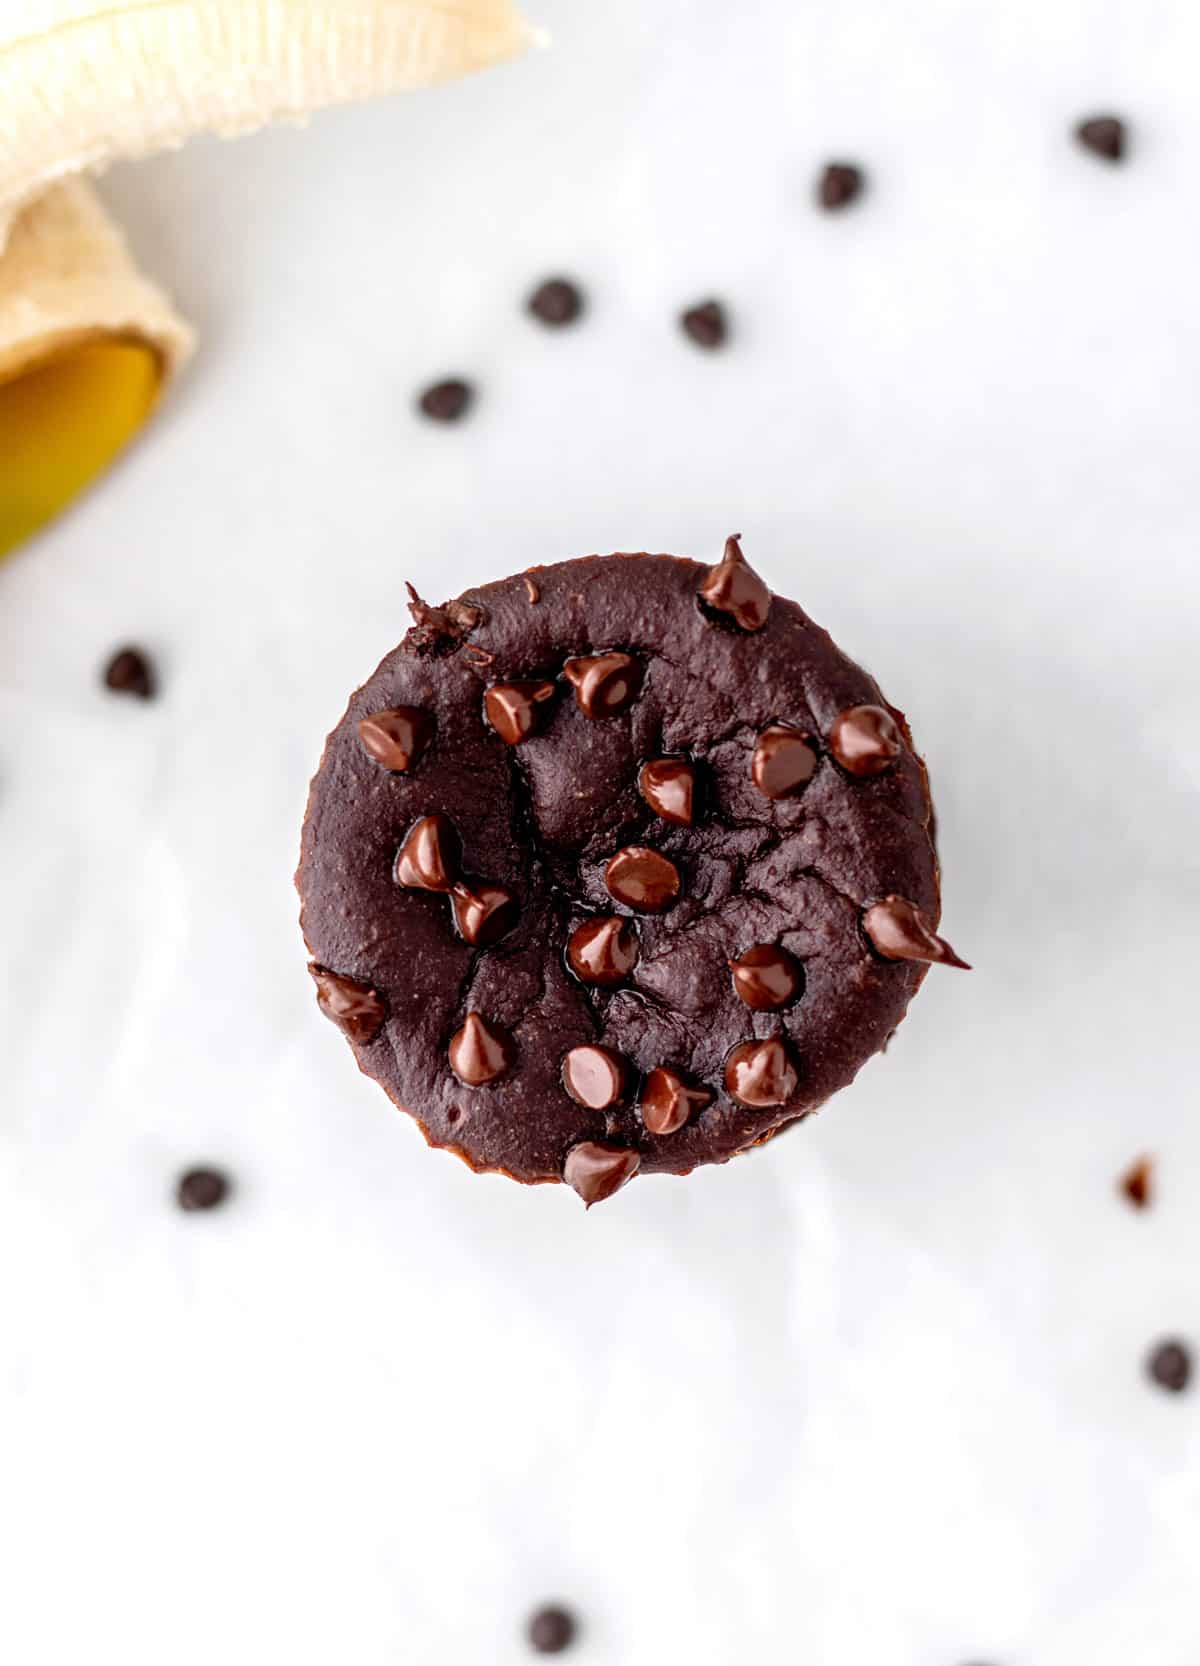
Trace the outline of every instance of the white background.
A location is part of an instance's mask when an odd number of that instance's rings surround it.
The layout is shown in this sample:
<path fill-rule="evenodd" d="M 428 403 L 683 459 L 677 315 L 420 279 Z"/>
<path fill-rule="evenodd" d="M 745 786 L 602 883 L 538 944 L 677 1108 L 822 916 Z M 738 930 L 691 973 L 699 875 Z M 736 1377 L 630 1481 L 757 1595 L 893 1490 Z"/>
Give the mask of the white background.
<path fill-rule="evenodd" d="M 144 258 L 201 326 L 204 352 L 161 424 L 86 504 L 0 572 L 0 1656 L 18 1666 L 516 1664 L 526 1609 L 559 1596 L 585 1617 L 579 1665 L 1193 1666 L 1200 1657 L 1200 1396 L 1167 1397 L 1143 1381 L 1143 1353 L 1164 1332 L 1200 1341 L 1196 934 L 1200 916 L 1197 429 L 1200 418 L 1200 18 L 1191 0 L 840 0 L 537 1 L 555 47 L 472 83 L 115 173 L 108 190 Z M 290 883 L 307 780 L 346 696 L 405 629 L 404 578 L 435 599 L 533 562 L 623 547 L 713 556 L 732 529 L 777 589 L 796 596 L 906 707 L 932 768 L 942 827 L 947 933 L 977 970 L 933 973 L 897 1043 L 809 1128 L 728 1169 L 640 1182 L 586 1217 L 572 1193 L 473 1177 L 388 1107 L 312 1004 Z M 527 287 L 558 268 L 579 275 L 592 301 L 586 323 L 555 335 L 521 315 Z M 126 638 L 160 659 L 165 696 L 151 708 L 100 691 L 97 667 Z M 237 1201 L 213 1216 L 180 1216 L 169 1200 L 176 1171 L 205 1158 L 237 1175 Z M 423 425 L 410 408 L 421 384 L 457 372 L 480 382 L 477 413 L 457 430 Z M 812 176 L 830 155 L 863 161 L 871 194 L 840 218 L 811 208 Z M 1133 123 L 1129 165 L 1110 169 L 1072 144 L 1075 119 L 1110 107 Z M 731 305 L 735 335 L 724 355 L 703 355 L 678 334 L 676 311 L 714 292 Z M 1160 1158 L 1160 1201 L 1138 1216 L 1115 1195 L 1118 1173 L 1144 1148 Z"/>

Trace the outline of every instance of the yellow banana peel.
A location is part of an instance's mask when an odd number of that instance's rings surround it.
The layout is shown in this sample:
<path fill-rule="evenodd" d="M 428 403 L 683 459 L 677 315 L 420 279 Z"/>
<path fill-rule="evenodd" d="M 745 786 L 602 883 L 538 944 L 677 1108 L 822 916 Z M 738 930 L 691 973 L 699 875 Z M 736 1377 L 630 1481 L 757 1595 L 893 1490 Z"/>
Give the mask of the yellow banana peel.
<path fill-rule="evenodd" d="M 146 420 L 167 380 L 187 361 L 192 336 L 163 293 L 138 274 L 121 235 L 84 180 L 68 180 L 32 202 L 13 223 L 0 262 L 0 555 L 46 523 L 107 465 Z"/>
<path fill-rule="evenodd" d="M 514 56 L 537 39 L 508 0 L 151 0 L 115 5 L 88 0 L 10 0 L 0 7 L 0 557 L 57 513 L 112 460 L 144 422 L 191 350 L 191 334 L 162 291 L 138 274 L 124 241 L 79 173 L 168 148 L 199 132 L 244 133 L 279 118 L 302 118 L 319 108 L 449 79 Z"/>

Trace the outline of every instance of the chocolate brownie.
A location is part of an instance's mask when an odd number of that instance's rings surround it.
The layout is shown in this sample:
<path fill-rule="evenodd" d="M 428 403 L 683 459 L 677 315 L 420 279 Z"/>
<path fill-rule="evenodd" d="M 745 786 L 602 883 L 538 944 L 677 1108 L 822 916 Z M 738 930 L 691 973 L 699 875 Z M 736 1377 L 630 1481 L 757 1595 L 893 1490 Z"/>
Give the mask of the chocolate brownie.
<path fill-rule="evenodd" d="M 413 627 L 359 692 L 330 738 L 311 792 L 297 877 L 319 1006 L 347 1035 L 361 1067 L 416 1119 L 429 1142 L 526 1183 L 567 1180 L 590 1205 L 641 1172 L 681 1173 L 730 1158 L 818 1108 L 884 1045 L 933 961 L 964 965 L 937 932 L 939 895 L 927 778 L 902 715 L 795 603 L 771 595 L 732 537 L 715 565 L 651 554 L 586 557 L 514 576 L 433 608 L 412 594 Z"/>

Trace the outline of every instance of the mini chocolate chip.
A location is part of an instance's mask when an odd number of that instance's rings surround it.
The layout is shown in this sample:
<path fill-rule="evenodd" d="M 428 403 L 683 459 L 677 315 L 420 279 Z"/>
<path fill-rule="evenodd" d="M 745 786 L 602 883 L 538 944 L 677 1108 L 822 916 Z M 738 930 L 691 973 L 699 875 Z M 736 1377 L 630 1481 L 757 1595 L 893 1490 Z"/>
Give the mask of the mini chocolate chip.
<path fill-rule="evenodd" d="M 853 707 L 841 712 L 834 722 L 829 735 L 829 749 L 838 764 L 849 773 L 858 777 L 874 776 L 887 770 L 903 752 L 903 741 L 899 726 L 891 713 L 879 706 L 867 704 Z"/>
<path fill-rule="evenodd" d="M 561 327 L 577 321 L 583 310 L 583 296 L 578 286 L 568 279 L 559 277 L 547 280 L 537 287 L 528 299 L 527 310 L 543 324 L 553 327 Z"/>
<path fill-rule="evenodd" d="M 618 916 L 602 916 L 585 921 L 572 932 L 567 945 L 567 956 L 572 969 L 582 982 L 603 987 L 615 987 L 628 977 L 638 962 L 640 951 L 639 939 L 633 922 Z"/>
<path fill-rule="evenodd" d="M 642 766 L 638 776 L 638 786 L 642 797 L 654 812 L 664 820 L 679 825 L 691 826 L 694 820 L 696 792 L 696 773 L 693 765 L 678 759 L 664 758 L 648 762 Z"/>
<path fill-rule="evenodd" d="M 498 1078 L 510 1068 L 515 1052 L 512 1039 L 508 1032 L 484 1019 L 476 1012 L 467 1015 L 462 1026 L 452 1037 L 448 1047 L 448 1057 L 451 1068 L 460 1081 L 469 1086 L 480 1086 Z"/>
<path fill-rule="evenodd" d="M 609 861 L 605 869 L 605 884 L 611 896 L 617 901 L 639 912 L 658 913 L 668 908 L 677 900 L 681 886 L 679 871 L 672 861 L 658 852 L 644 846 L 628 846 L 617 852 Z"/>
<path fill-rule="evenodd" d="M 867 909 L 863 917 L 863 924 L 867 937 L 880 955 L 889 960 L 934 962 L 964 969 L 971 969 L 968 963 L 960 958 L 946 941 L 935 933 L 922 911 L 909 901 L 896 895 L 889 895 Z"/>
<path fill-rule="evenodd" d="M 382 1028 L 386 1014 L 384 1003 L 376 991 L 367 983 L 337 974 L 313 961 L 308 968 L 316 986 L 318 1005 L 323 1014 L 333 1022 L 355 1043 L 366 1045 L 374 1040 Z"/>
<path fill-rule="evenodd" d="M 477 605 L 456 599 L 451 601 L 438 611 L 443 614 L 451 629 L 465 634 L 484 621 L 484 610 Z M 412 612 L 411 601 L 408 608 Z"/>
<path fill-rule="evenodd" d="M 474 400 L 474 388 L 464 380 L 451 378 L 441 381 L 426 388 L 421 394 L 418 401 L 420 411 L 431 420 L 441 423 L 452 423 L 458 421 L 466 414 Z"/>
<path fill-rule="evenodd" d="M 694 344 L 707 350 L 715 350 L 724 345 L 728 337 L 729 327 L 725 309 L 719 301 L 711 299 L 682 311 L 679 321 L 681 328 Z"/>
<path fill-rule="evenodd" d="M 1181 1393 L 1188 1387 L 1191 1378 L 1192 1364 L 1190 1351 L 1184 1343 L 1177 1339 L 1166 1339 L 1157 1344 L 1151 1351 L 1146 1360 L 1146 1370 L 1149 1377 L 1154 1383 L 1168 1392 Z"/>
<path fill-rule="evenodd" d="M 575 1146 L 568 1154 L 564 1165 L 563 1178 L 577 1193 L 588 1208 L 609 1198 L 636 1175 L 640 1166 L 640 1157 L 635 1151 L 598 1142 L 587 1141 Z"/>
<path fill-rule="evenodd" d="M 153 699 L 157 691 L 157 681 L 152 664 L 146 654 L 136 647 L 124 647 L 113 655 L 107 664 L 103 674 L 104 685 L 110 690 L 145 700 Z"/>
<path fill-rule="evenodd" d="M 740 546 L 740 535 L 732 535 L 727 539 L 721 561 L 709 569 L 698 591 L 699 600 L 708 608 L 726 616 L 743 631 L 757 631 L 767 623 L 772 592 L 746 560 Z"/>
<path fill-rule="evenodd" d="M 436 649 L 452 646 L 460 642 L 484 620 L 484 612 L 479 606 L 459 600 L 453 600 L 439 607 L 427 603 L 418 594 L 411 582 L 405 581 L 409 597 L 408 610 L 414 621 L 411 637 L 417 641 Z"/>
<path fill-rule="evenodd" d="M 527 1628 L 527 1635 L 531 1648 L 536 1652 L 544 1654 L 560 1653 L 567 1649 L 575 1639 L 576 1623 L 573 1616 L 559 1605 L 548 1605 L 534 1612 L 530 1617 Z"/>
<path fill-rule="evenodd" d="M 1154 1189 L 1154 1165 L 1152 1157 L 1144 1156 L 1135 1161 L 1120 1179 L 1120 1190 L 1131 1205 L 1140 1210 L 1148 1207 L 1153 1203 Z"/>
<path fill-rule="evenodd" d="M 594 656 L 570 658 L 564 664 L 564 674 L 575 690 L 577 703 L 584 715 L 595 720 L 607 718 L 624 711 L 632 702 L 640 689 L 643 672 L 640 663 L 629 655 L 617 651 Z"/>
<path fill-rule="evenodd" d="M 451 890 L 451 905 L 456 928 L 464 940 L 473 946 L 489 946 L 497 942 L 513 929 L 519 917 L 519 902 L 512 893 L 500 885 L 480 880 L 455 883 Z"/>
<path fill-rule="evenodd" d="M 531 680 L 492 684 L 485 693 L 485 711 L 489 724 L 507 745 L 518 745 L 533 733 L 554 695 L 556 686 L 552 681 Z"/>
<path fill-rule="evenodd" d="M 787 1043 L 777 1037 L 765 1040 L 743 1043 L 732 1050 L 726 1061 L 724 1076 L 726 1089 L 737 1102 L 749 1108 L 757 1109 L 784 1105 L 796 1094 L 799 1079 L 798 1072 Z"/>
<path fill-rule="evenodd" d="M 764 944 L 753 947 L 737 959 L 729 962 L 735 994 L 750 1008 L 761 1011 L 778 1010 L 792 1002 L 803 987 L 803 972 L 800 964 L 790 953 L 775 945 Z"/>
<path fill-rule="evenodd" d="M 757 739 L 752 757 L 751 774 L 754 785 L 767 798 L 777 800 L 792 794 L 811 780 L 817 768 L 818 756 L 809 736 L 802 731 L 780 724 L 772 724 L 762 731 Z"/>
<path fill-rule="evenodd" d="M 420 818 L 407 834 L 396 856 L 394 867 L 394 881 L 402 887 L 428 890 L 439 893 L 449 893 L 452 888 L 461 863 L 461 841 L 451 821 L 445 815 L 433 815 Z"/>
<path fill-rule="evenodd" d="M 1123 160 L 1126 150 L 1127 132 L 1124 122 L 1119 118 L 1112 116 L 1099 116 L 1083 120 L 1075 127 L 1075 137 L 1082 146 L 1105 160 L 1115 163 Z"/>
<path fill-rule="evenodd" d="M 604 1110 L 619 1103 L 624 1096 L 627 1077 L 626 1063 L 620 1054 L 609 1048 L 590 1044 L 576 1047 L 566 1052 L 562 1064 L 562 1079 L 566 1091 L 579 1104 L 592 1110 Z"/>
<path fill-rule="evenodd" d="M 816 192 L 819 205 L 827 211 L 835 211 L 846 207 L 858 198 L 862 192 L 865 179 L 860 168 L 852 164 L 834 162 L 826 165 L 819 177 Z"/>
<path fill-rule="evenodd" d="M 434 724 L 430 714 L 421 708 L 404 706 L 378 712 L 360 719 L 358 729 L 360 742 L 366 752 L 387 770 L 398 773 L 408 772 L 424 752 L 433 734 Z"/>
<path fill-rule="evenodd" d="M 230 1180 L 223 1172 L 207 1167 L 197 1167 L 184 1172 L 178 1179 L 175 1193 L 178 1207 L 185 1212 L 206 1211 L 219 1207 L 229 1196 L 231 1188 Z"/>
<path fill-rule="evenodd" d="M 656 1067 L 648 1073 L 643 1084 L 640 1102 L 641 1120 L 648 1131 L 657 1136 L 666 1136 L 681 1129 L 695 1113 L 712 1103 L 715 1095 L 708 1088 L 692 1086 L 680 1072 L 668 1067 Z"/>

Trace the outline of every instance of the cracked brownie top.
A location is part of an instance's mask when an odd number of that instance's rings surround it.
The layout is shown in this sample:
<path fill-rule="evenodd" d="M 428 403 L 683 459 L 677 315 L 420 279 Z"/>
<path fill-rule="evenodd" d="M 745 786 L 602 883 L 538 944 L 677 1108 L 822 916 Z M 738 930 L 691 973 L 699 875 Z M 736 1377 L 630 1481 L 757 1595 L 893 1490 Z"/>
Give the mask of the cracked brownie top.
<path fill-rule="evenodd" d="M 297 882 L 319 1004 L 349 1038 L 362 1068 L 417 1120 L 429 1142 L 525 1182 L 566 1180 L 591 1204 L 642 1172 L 684 1173 L 760 1143 L 844 1086 L 898 1025 L 931 960 L 963 965 L 936 932 L 940 904 L 927 781 L 902 714 L 794 603 L 771 595 L 731 537 L 715 565 L 649 554 L 586 557 L 512 577 L 435 608 L 412 596 L 413 628 L 356 695 L 329 741 L 310 795 Z"/>

